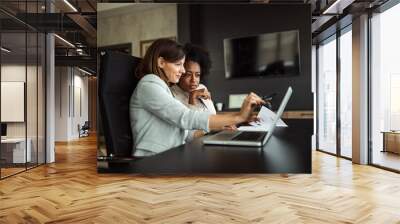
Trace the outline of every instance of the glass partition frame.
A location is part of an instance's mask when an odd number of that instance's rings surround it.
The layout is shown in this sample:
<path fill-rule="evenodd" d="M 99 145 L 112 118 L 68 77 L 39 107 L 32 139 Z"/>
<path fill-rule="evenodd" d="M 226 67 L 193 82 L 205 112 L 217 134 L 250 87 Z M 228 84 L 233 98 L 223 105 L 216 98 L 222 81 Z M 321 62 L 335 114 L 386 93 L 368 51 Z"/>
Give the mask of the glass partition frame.
<path fill-rule="evenodd" d="M 345 90 L 343 84 L 346 80 L 341 77 L 349 71 L 342 71 L 343 64 L 340 62 L 346 52 L 341 52 L 342 47 L 341 42 L 342 36 L 351 33 L 351 24 L 345 27 L 341 30 L 338 30 L 335 34 L 320 42 L 317 46 L 316 54 L 317 68 L 317 101 L 317 119 L 316 124 L 317 122 L 316 135 L 317 133 L 316 143 L 317 151 L 323 152 L 343 158 L 351 160 L 351 150 L 342 151 L 343 144 L 351 142 L 351 139 L 344 139 L 343 136 L 351 126 L 343 130 L 344 126 L 343 124 L 344 119 L 349 119 L 342 114 L 343 104 L 348 99 L 344 99 L 343 92 Z M 330 127 L 336 130 L 329 132 L 335 136 L 329 140 L 331 144 L 326 145 L 321 140 L 322 133 L 320 132 L 324 130 L 319 126 L 321 125 L 322 113 L 320 106 L 321 98 L 321 92 L 325 90 L 321 85 L 321 66 L 320 61 L 322 56 L 320 50 L 321 46 L 335 43 L 334 47 L 330 46 L 335 50 L 333 57 L 330 55 L 332 61 L 336 65 L 331 65 L 332 69 L 335 69 L 331 78 L 335 82 L 332 88 L 335 92 L 334 97 L 330 103 L 335 105 L 332 111 L 335 115 L 330 119 L 335 123 Z"/>
<path fill-rule="evenodd" d="M 9 29 L 0 27 L 0 46 L 10 45 L 13 49 L 9 52 L 1 50 L 0 59 L 0 81 L 13 81 L 14 78 L 8 69 L 17 69 L 22 74 L 19 74 L 20 78 L 24 83 L 24 118 L 23 122 L 7 122 L 10 126 L 9 131 L 5 140 L 9 140 L 8 134 L 13 138 L 23 139 L 22 145 L 24 152 L 16 159 L 14 154 L 15 146 L 5 146 L 9 143 L 0 144 L 0 180 L 5 178 L 38 166 L 46 162 L 46 129 L 46 109 L 46 34 L 28 25 L 21 22 L 9 15 L 5 14 L 3 15 L 9 18 L 19 25 Z M 30 13 L 42 13 L 44 9 L 39 6 L 47 2 L 43 0 L 36 1 L 18 1 L 19 7 L 24 11 Z M 10 1 L 0 3 L 0 7 L 7 4 Z M 3 152 L 7 150 L 13 153 L 9 155 Z M 13 37 L 18 37 L 21 41 L 14 40 Z M 13 56 L 15 57 L 15 62 L 12 62 Z M 3 109 L 0 104 L 0 112 Z M 29 3 L 29 10 L 27 5 Z"/>

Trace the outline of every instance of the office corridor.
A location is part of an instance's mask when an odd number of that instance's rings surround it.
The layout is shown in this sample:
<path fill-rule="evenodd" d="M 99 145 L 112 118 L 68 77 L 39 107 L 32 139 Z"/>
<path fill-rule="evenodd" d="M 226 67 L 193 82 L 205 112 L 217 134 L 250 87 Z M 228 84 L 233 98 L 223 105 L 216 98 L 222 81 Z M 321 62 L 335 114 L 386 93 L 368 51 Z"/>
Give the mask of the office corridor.
<path fill-rule="evenodd" d="M 152 176 L 117 174 L 96 174 L 96 140 L 94 136 L 67 143 L 57 143 L 56 148 L 56 163 L 40 167 L 0 181 L 0 223 L 153 223 L 322 223 L 335 223 L 339 222 L 356 223 L 398 223 L 400 219 L 400 180 L 398 174 L 367 166 L 352 165 L 351 162 L 318 152 L 313 152 L 313 175 L 307 175 L 230 175 L 174 176 Z"/>

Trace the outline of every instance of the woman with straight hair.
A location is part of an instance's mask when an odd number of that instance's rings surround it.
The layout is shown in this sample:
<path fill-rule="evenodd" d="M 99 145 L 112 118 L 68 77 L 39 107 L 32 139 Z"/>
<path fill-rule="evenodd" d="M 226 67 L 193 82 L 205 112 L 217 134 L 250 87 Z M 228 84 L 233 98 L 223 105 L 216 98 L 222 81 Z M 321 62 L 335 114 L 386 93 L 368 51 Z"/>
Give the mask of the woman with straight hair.
<path fill-rule="evenodd" d="M 185 72 L 184 66 L 185 58 L 183 47 L 173 40 L 167 39 L 157 39 L 148 49 L 143 60 L 139 66 L 136 74 L 141 78 L 130 100 L 130 121 L 134 140 L 133 149 L 133 156 L 139 157 L 150 156 L 167 150 L 185 143 L 185 140 L 188 134 L 188 130 L 203 130 L 207 132 L 211 130 L 221 130 L 226 126 L 252 121 L 255 117 L 251 116 L 255 106 L 265 103 L 260 97 L 251 92 L 245 99 L 242 105 L 240 112 L 232 114 L 217 115 L 212 115 L 208 112 L 192 110 L 182 104 L 179 100 L 175 99 L 169 87 L 173 84 L 178 83 L 180 78 Z"/>

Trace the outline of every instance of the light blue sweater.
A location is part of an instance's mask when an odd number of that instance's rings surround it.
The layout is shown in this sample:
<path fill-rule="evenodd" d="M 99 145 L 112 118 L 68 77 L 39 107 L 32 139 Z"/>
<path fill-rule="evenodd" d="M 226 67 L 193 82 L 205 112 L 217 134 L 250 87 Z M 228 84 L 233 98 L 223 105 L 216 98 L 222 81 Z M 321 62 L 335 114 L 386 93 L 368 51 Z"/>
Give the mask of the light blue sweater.
<path fill-rule="evenodd" d="M 183 144 L 188 130 L 200 130 L 208 131 L 208 118 L 210 114 L 205 112 L 191 110 L 174 98 L 167 84 L 156 75 L 152 74 L 148 74 L 140 80 L 130 100 L 130 121 L 134 140 L 133 149 L 133 156 L 147 156 L 162 152 L 166 150 Z"/>

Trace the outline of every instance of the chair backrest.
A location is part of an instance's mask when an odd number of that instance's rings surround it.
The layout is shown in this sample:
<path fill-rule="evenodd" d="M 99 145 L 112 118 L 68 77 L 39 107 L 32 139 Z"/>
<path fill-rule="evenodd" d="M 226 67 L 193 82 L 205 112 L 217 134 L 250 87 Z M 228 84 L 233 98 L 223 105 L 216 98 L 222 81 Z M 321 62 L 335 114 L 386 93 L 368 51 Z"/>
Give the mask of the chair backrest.
<path fill-rule="evenodd" d="M 107 152 L 107 156 L 113 155 L 117 157 L 130 157 L 132 154 L 133 139 L 130 125 L 129 104 L 130 98 L 139 80 L 138 81 L 137 77 L 133 74 L 141 59 L 121 53 L 108 51 L 101 56 L 100 65 L 100 72 L 98 80 L 99 84 L 98 92 L 99 96 L 99 101 L 100 117 L 103 128 L 104 135 Z"/>
<path fill-rule="evenodd" d="M 84 121 L 86 122 L 82 125 L 81 129 L 85 129 L 86 130 L 90 129 L 89 121 Z"/>

